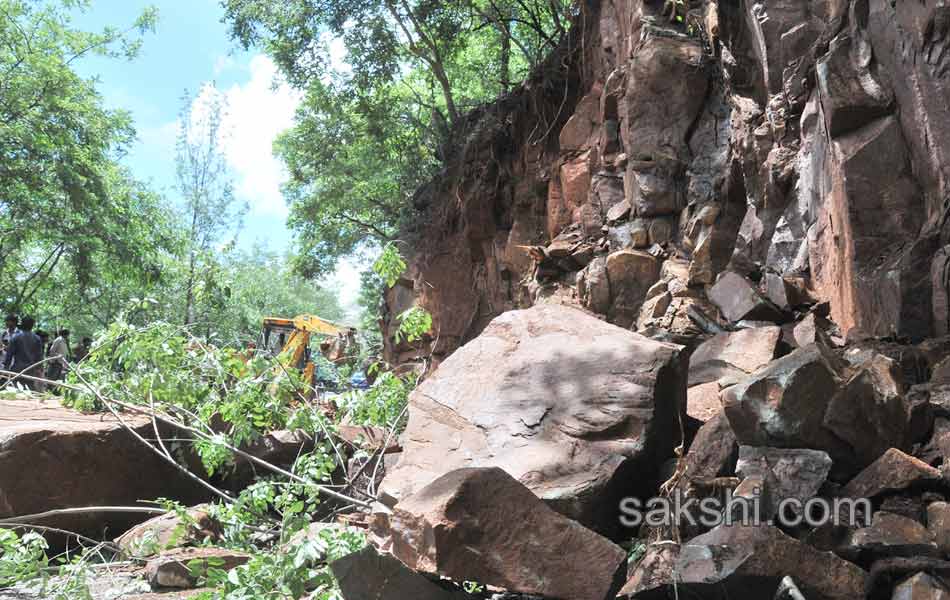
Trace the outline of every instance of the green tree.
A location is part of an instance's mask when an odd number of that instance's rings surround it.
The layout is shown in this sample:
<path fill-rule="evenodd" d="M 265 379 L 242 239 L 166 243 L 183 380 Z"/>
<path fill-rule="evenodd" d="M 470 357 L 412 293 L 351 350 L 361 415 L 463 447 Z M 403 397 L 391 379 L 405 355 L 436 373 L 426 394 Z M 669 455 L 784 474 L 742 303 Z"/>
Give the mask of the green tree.
<path fill-rule="evenodd" d="M 187 93 L 183 96 L 176 159 L 178 191 L 182 197 L 186 221 L 187 267 L 184 302 L 184 322 L 187 326 L 196 320 L 196 297 L 199 293 L 198 285 L 205 283 L 204 297 L 212 301 L 215 297 L 214 290 L 208 287 L 213 280 L 213 251 L 225 236 L 233 233 L 235 238 L 247 209 L 247 204 L 238 202 L 233 194 L 233 185 L 226 159 L 222 151 L 222 143 L 226 136 L 223 125 L 226 114 L 226 98 L 211 84 L 207 84 L 195 98 Z M 227 243 L 234 244 L 234 238 Z"/>
<path fill-rule="evenodd" d="M 71 280 L 76 297 L 84 296 L 105 265 L 144 274 L 153 267 L 152 255 L 156 245 L 143 233 L 140 206 L 154 201 L 149 192 L 116 165 L 135 135 L 127 112 L 106 110 L 92 80 L 81 78 L 72 67 L 78 59 L 94 54 L 117 58 L 134 58 L 141 43 L 138 35 L 154 29 L 157 15 L 154 9 L 147 10 L 127 29 L 108 28 L 95 34 L 71 27 L 71 10 L 85 8 L 88 3 L 69 0 L 56 1 L 0 0 L 0 186 L 4 191 L 0 203 L 0 302 L 5 310 L 33 310 L 50 289 L 53 277 Z"/>
<path fill-rule="evenodd" d="M 306 92 L 297 116 L 297 125 L 277 142 L 276 150 L 288 167 L 291 178 L 284 191 L 291 204 L 291 222 L 300 242 L 298 267 L 310 277 L 329 272 L 338 257 L 390 241 L 414 217 L 413 195 L 454 153 L 462 115 L 470 109 L 507 92 L 564 39 L 573 4 L 567 0 L 315 0 L 223 0 L 233 37 L 245 46 L 262 46 L 274 59 L 287 81 Z M 341 43 L 346 51 L 343 63 L 331 60 L 330 44 Z"/>

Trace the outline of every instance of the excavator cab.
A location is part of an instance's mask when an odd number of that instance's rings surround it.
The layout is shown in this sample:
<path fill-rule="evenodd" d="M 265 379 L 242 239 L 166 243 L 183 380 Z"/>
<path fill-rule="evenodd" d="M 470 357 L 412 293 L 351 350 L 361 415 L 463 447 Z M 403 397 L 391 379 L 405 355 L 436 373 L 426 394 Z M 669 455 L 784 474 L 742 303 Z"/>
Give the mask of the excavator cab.
<path fill-rule="evenodd" d="M 338 325 L 313 315 L 300 315 L 294 318 L 267 317 L 263 320 L 262 341 L 264 351 L 277 359 L 282 368 L 300 371 L 310 391 L 314 388 L 316 365 L 312 359 L 311 340 L 314 334 L 325 338 L 321 344 L 321 352 L 326 355 L 335 349 L 348 346 L 355 338 L 355 329 Z"/>

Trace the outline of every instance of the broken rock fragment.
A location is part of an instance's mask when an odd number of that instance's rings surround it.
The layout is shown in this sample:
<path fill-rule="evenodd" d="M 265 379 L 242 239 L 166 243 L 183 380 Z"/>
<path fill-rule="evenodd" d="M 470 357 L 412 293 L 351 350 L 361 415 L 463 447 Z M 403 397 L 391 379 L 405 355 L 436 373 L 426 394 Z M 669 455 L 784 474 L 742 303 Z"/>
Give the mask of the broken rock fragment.
<path fill-rule="evenodd" d="M 154 588 L 183 588 L 187 589 L 195 587 L 200 576 L 206 576 L 211 569 L 228 571 L 247 562 L 250 556 L 241 552 L 211 547 L 177 549 L 163 553 L 146 563 L 146 572 L 149 583 Z"/>
<path fill-rule="evenodd" d="M 859 529 L 852 534 L 849 546 L 845 553 L 857 559 L 869 560 L 890 557 L 937 556 L 937 547 L 930 532 L 917 521 L 900 515 L 880 511 L 874 514 L 872 525 Z"/>
<path fill-rule="evenodd" d="M 576 600 L 606 600 L 618 588 L 625 572 L 626 554 L 619 546 L 550 509 L 529 490 L 500 468 L 474 468 L 456 470 L 436 480 L 413 495 L 400 501 L 393 510 L 389 524 L 394 555 L 410 568 L 420 572 L 441 575 L 457 581 L 473 581 L 515 592 Z"/>
<path fill-rule="evenodd" d="M 720 275 L 715 284 L 709 289 L 708 296 L 711 302 L 717 306 L 725 318 L 732 322 L 737 322 L 743 320 L 781 322 L 784 318 L 782 311 L 771 302 L 761 296 L 750 281 L 741 275 L 732 271 L 726 271 Z"/>
<path fill-rule="evenodd" d="M 731 378 L 744 377 L 766 366 L 775 358 L 782 331 L 779 326 L 770 326 L 745 329 L 740 331 L 721 333 L 701 344 L 690 357 L 689 385 L 693 386 L 727 377 Z"/>
<path fill-rule="evenodd" d="M 940 471 L 923 462 L 897 449 L 891 449 L 851 480 L 843 490 L 843 495 L 852 498 L 873 498 L 887 492 L 899 491 L 913 487 L 938 484 L 943 480 Z"/>
<path fill-rule="evenodd" d="M 808 600 L 851 600 L 864 597 L 867 577 L 863 569 L 828 552 L 822 552 L 783 533 L 773 526 L 731 526 L 721 525 L 711 531 L 692 539 L 682 547 L 675 569 L 681 597 L 684 589 L 703 599 L 773 598 L 782 579 L 790 573 L 794 574 L 796 584 Z"/>
<path fill-rule="evenodd" d="M 827 453 L 817 450 L 793 449 L 741 446 L 736 471 L 739 476 L 745 478 L 762 478 L 768 491 L 767 502 L 761 507 L 767 514 L 761 516 L 770 517 L 776 515 L 782 500 L 796 498 L 802 505 L 817 495 L 819 490 L 824 483 L 833 464 Z"/>

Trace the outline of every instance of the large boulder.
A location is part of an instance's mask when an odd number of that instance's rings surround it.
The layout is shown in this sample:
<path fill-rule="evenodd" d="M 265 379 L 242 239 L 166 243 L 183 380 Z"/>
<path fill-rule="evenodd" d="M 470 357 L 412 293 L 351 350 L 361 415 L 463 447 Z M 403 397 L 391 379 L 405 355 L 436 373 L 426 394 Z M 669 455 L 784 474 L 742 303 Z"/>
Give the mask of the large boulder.
<path fill-rule="evenodd" d="M 410 410 L 401 460 L 383 482 L 381 491 L 397 499 L 408 497 L 447 472 L 464 467 L 501 467 L 557 510 L 599 530 L 616 526 L 619 497 L 631 494 L 648 495 L 658 465 L 671 454 L 678 433 L 677 415 L 685 405 L 685 370 L 679 346 L 656 342 L 609 324 L 576 309 L 555 305 L 545 305 L 498 316 L 480 336 L 453 354 L 410 397 Z"/>
<path fill-rule="evenodd" d="M 863 597 L 867 583 L 867 574 L 857 566 L 840 558 L 829 552 L 822 552 L 785 534 L 774 526 L 733 526 L 721 525 L 711 531 L 692 539 L 682 547 L 674 568 L 676 586 L 680 597 L 691 597 L 711 600 L 773 598 L 784 577 L 792 573 L 797 585 L 808 600 L 852 600 Z M 670 596 L 656 594 L 637 598 L 665 598 Z M 673 582 L 667 586 L 666 594 L 672 594 Z"/>
<path fill-rule="evenodd" d="M 332 562 L 330 567 L 339 585 L 345 600 L 401 600 L 409 598 L 416 600 L 465 600 L 472 597 L 460 590 L 442 586 L 420 574 L 409 569 L 398 560 L 390 555 L 380 553 L 370 545 L 362 550 Z"/>
<path fill-rule="evenodd" d="M 833 459 L 850 457 L 850 449 L 824 426 L 825 413 L 831 400 L 842 384 L 833 358 L 821 345 L 810 345 L 774 361 L 770 365 L 724 391 L 722 397 L 725 413 L 740 444 L 784 448 L 806 448 L 826 451 Z"/>
<path fill-rule="evenodd" d="M 0 518 L 38 513 L 61 508 L 93 506 L 135 506 L 140 500 L 169 497 L 187 504 L 196 504 L 207 499 L 207 492 L 139 442 L 112 415 L 84 414 L 64 408 L 54 401 L 22 400 L 1 400 L 0 405 Z M 146 519 L 142 513 L 88 513 L 47 518 L 37 523 L 98 537 L 106 529 L 114 535 Z M 122 420 L 145 438 L 154 438 L 151 420 L 142 416 L 124 415 Z M 166 431 L 163 435 L 176 436 Z"/>
<path fill-rule="evenodd" d="M 457 581 L 474 581 L 514 592 L 575 600 L 605 600 L 618 589 L 625 573 L 626 554 L 619 546 L 550 509 L 529 490 L 501 469 L 497 468 L 459 469 L 441 477 L 396 505 L 389 520 L 393 554 L 407 566 L 420 572 L 444 576 Z"/>

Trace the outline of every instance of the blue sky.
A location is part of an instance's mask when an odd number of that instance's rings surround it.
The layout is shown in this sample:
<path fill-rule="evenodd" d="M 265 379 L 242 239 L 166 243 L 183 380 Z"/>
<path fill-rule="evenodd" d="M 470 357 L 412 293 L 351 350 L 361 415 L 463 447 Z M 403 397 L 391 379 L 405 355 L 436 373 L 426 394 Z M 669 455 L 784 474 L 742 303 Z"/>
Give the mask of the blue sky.
<path fill-rule="evenodd" d="M 145 35 L 142 53 L 133 61 L 93 58 L 85 59 L 77 67 L 84 76 L 98 76 L 100 90 L 108 106 L 130 110 L 135 119 L 139 140 L 126 160 L 138 178 L 152 181 L 154 187 L 164 191 L 168 198 L 175 199 L 174 146 L 184 90 L 196 93 L 205 83 L 213 81 L 229 102 L 229 137 L 224 150 L 234 178 L 236 195 L 252 207 L 239 238 L 243 247 L 260 240 L 276 251 L 289 247 L 290 235 L 285 225 L 287 210 L 278 190 L 284 173 L 279 162 L 271 156 L 271 145 L 275 136 L 292 124 L 293 112 L 299 100 L 298 95 L 284 85 L 272 90 L 275 69 L 269 58 L 257 52 L 244 52 L 228 39 L 226 26 L 220 21 L 224 12 L 216 0 L 94 0 L 90 10 L 77 16 L 75 24 L 83 29 L 96 30 L 108 25 L 126 28 L 149 4 L 157 5 L 160 15 L 156 33 Z"/>

